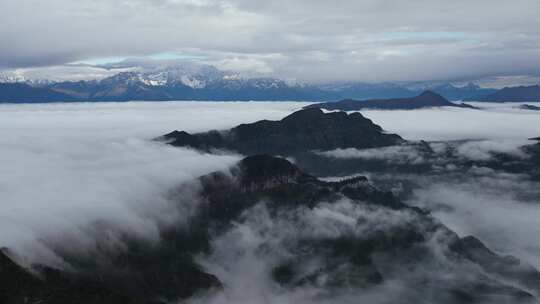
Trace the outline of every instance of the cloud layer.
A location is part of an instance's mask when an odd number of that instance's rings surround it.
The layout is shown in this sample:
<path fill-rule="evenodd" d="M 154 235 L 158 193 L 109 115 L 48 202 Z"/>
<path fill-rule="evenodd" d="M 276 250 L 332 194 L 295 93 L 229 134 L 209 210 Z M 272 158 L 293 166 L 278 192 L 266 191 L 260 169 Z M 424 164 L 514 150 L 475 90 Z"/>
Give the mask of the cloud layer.
<path fill-rule="evenodd" d="M 509 104 L 477 104 L 487 108 L 483 110 L 441 109 L 432 109 L 413 111 L 364 111 L 365 115 L 388 130 L 403 135 L 408 139 L 441 141 L 450 140 L 452 142 L 434 142 L 429 144 L 436 154 L 429 159 L 415 146 L 402 146 L 363 150 L 348 149 L 320 152 L 324 156 L 345 160 L 385 161 L 390 169 L 396 165 L 428 165 L 433 167 L 417 173 L 413 170 L 389 173 L 381 172 L 363 172 L 378 184 L 408 198 L 408 204 L 428 209 L 447 226 L 462 236 L 473 235 L 485 242 L 487 246 L 502 254 L 512 254 L 540 268 L 540 244 L 535 236 L 539 233 L 539 226 L 536 220 L 540 214 L 540 185 L 525 174 L 513 174 L 480 166 L 483 161 L 493 160 L 495 154 L 502 153 L 519 158 L 528 157 L 519 147 L 533 142 L 527 140 L 537 132 L 536 123 L 540 118 L 538 113 L 516 109 Z M 459 164 L 475 160 L 479 165 L 464 169 Z M 463 139 L 483 139 L 469 141 Z M 453 152 L 449 154 L 449 147 Z"/>
<path fill-rule="evenodd" d="M 99 220 L 117 223 L 121 227 L 137 232 L 143 237 L 152 238 L 156 228 L 156 215 L 169 208 L 167 197 L 168 190 L 183 181 L 211 171 L 226 167 L 239 159 L 239 155 L 204 155 L 191 150 L 173 149 L 149 140 L 176 129 L 198 132 L 214 128 L 223 129 L 242 123 L 265 119 L 279 119 L 306 104 L 298 103 L 165 103 L 136 103 L 5 105 L 0 106 L 0 129 L 4 131 L 0 139 L 0 164 L 3 169 L 0 175 L 0 191 L 2 198 L 0 213 L 0 245 L 18 248 L 54 240 L 58 234 L 75 233 L 85 234 L 84 227 Z M 404 135 L 410 139 L 428 139 L 437 140 L 485 137 L 489 140 L 462 145 L 463 157 L 484 158 L 492 151 L 515 152 L 515 148 L 527 137 L 532 137 L 539 115 L 502 105 L 486 111 L 441 109 L 414 111 L 370 111 L 364 113 L 386 129 Z M 369 159 L 393 159 L 396 155 L 398 163 L 422 161 L 412 150 L 387 148 L 382 151 L 340 151 L 339 157 L 359 157 Z M 172 212 L 171 217 L 157 219 L 164 222 L 177 220 L 180 215 Z M 80 240 L 91 242 L 91 236 L 84 237 L 78 236 Z M 414 114 L 416 119 L 411 121 L 409 116 Z"/>
<path fill-rule="evenodd" d="M 72 62 L 98 58 L 143 56 L 197 58 L 224 68 L 241 71 L 247 70 L 287 78 L 316 81 L 339 80 L 365 80 L 369 81 L 442 79 L 507 74 L 538 74 L 540 70 L 540 24 L 536 12 L 540 10 L 540 2 L 533 0 L 522 0 L 507 2 L 482 0 L 468 1 L 380 1 L 376 0 L 358 1 L 348 0 L 337 3 L 319 0 L 275 1 L 268 3 L 239 0 L 135 0 L 126 1 L 8 0 L 0 2 L 0 17 L 3 21 L 0 38 L 5 46 L 0 51 L 0 67 L 13 68 L 62 65 Z"/>
<path fill-rule="evenodd" d="M 509 140 L 521 140 L 538 136 L 538 122 L 540 118 L 538 111 L 532 111 L 513 109 L 517 105 L 505 104 L 471 103 L 484 109 L 480 111 L 454 108 L 425 109 L 410 111 L 382 111 L 378 110 L 362 111 L 362 114 L 371 119 L 391 133 L 396 133 L 409 140 L 427 140 L 431 141 L 446 140 L 480 139 Z"/>
<path fill-rule="evenodd" d="M 169 202 L 169 191 L 182 182 L 219 169 L 224 169 L 241 159 L 239 155 L 209 155 L 190 150 L 174 148 L 149 140 L 178 128 L 195 131 L 231 127 L 242 122 L 268 118 L 281 118 L 299 105 L 290 103 L 258 104 L 152 103 L 105 104 L 4 105 L 0 107 L 0 127 L 2 134 L 0 141 L 0 165 L 2 169 L 0 176 L 0 248 L 6 246 L 27 254 L 48 255 L 46 244 L 55 243 L 62 239 L 69 238 L 73 247 L 92 246 L 94 240 L 90 226 L 100 222 L 149 240 L 155 239 L 158 225 L 181 222 L 188 211 L 174 209 Z"/>
<path fill-rule="evenodd" d="M 93 246 L 95 241 L 91 224 L 110 225 L 149 240 L 155 239 L 158 225 L 177 223 L 190 214 L 188 210 L 172 208 L 168 195 L 170 189 L 182 182 L 202 174 L 227 167 L 239 159 L 239 154 L 208 155 L 189 150 L 170 147 L 148 140 L 175 129 L 195 132 L 232 127 L 237 124 L 262 119 L 279 119 L 306 104 L 298 103 L 163 103 L 93 103 L 0 105 L 0 165 L 2 169 L 0 176 L 0 247 L 5 246 L 51 259 L 50 263 L 59 263 L 46 245 L 67 240 L 78 242 L 75 247 Z M 286 244 L 299 235 L 306 238 L 342 235 L 368 235 L 372 229 L 387 229 L 407 218 L 407 214 L 353 206 L 347 200 L 336 204 L 322 204 L 314 209 L 300 208 L 281 217 L 272 218 L 262 205 L 255 206 L 246 216 L 246 221 L 235 224 L 229 232 L 214 240 L 215 254 L 201 258 L 203 265 L 227 284 L 223 292 L 193 299 L 193 303 L 309 303 L 319 299 L 321 290 L 297 289 L 292 293 L 282 290 L 263 275 L 271 262 L 288 254 Z M 450 171 L 437 177 L 407 176 L 423 185 L 410 199 L 409 203 L 431 209 L 436 217 L 463 236 L 470 234 L 478 236 L 498 252 L 518 255 L 539 267 L 540 244 L 534 240 L 540 231 L 537 225 L 539 188 L 537 183 L 528 182 L 524 176 L 497 173 L 485 168 L 475 168 L 463 175 Z M 489 140 L 477 142 L 460 151 L 463 157 L 473 158 L 491 152 L 515 152 L 516 143 L 529 136 L 539 116 L 504 105 L 482 111 L 467 109 L 438 109 L 415 111 L 371 111 L 364 113 L 386 129 L 418 139 L 453 139 L 483 137 Z M 405 279 L 393 281 L 371 292 L 358 294 L 350 290 L 339 294 L 339 302 L 352 303 L 360 297 L 371 303 L 388 303 L 387 298 L 405 295 L 418 296 L 409 283 L 424 278 L 430 269 L 421 267 L 398 276 Z M 393 159 L 396 155 L 398 162 L 417 162 L 414 149 L 386 148 L 382 150 L 348 151 L 341 156 L 356 156 L 367 159 Z M 434 264 L 430 278 L 440 279 L 440 264 Z M 335 294 L 322 300 L 335 304 Z M 408 120 L 414 112 L 418 116 L 413 122 Z M 114 234 L 106 235 L 114 246 Z M 363 226 L 355 222 L 359 217 Z M 26 256 L 31 260 L 37 256 Z"/>

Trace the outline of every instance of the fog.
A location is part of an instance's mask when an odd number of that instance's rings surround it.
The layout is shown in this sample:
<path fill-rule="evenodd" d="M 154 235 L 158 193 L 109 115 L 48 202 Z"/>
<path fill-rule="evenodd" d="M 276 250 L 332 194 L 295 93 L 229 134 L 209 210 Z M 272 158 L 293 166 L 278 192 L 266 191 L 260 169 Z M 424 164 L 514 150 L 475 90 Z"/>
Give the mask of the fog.
<path fill-rule="evenodd" d="M 475 139 L 515 139 L 519 140 L 539 136 L 539 123 L 540 115 L 539 111 L 522 110 L 514 108 L 519 104 L 513 103 L 492 104 L 488 103 L 470 103 L 475 106 L 482 107 L 482 110 L 476 110 L 457 108 L 446 108 L 394 111 L 384 111 L 376 110 L 362 111 L 362 113 L 389 132 L 396 133 L 407 139 L 414 140 L 452 140 Z"/>
<path fill-rule="evenodd" d="M 525 260 L 540 268 L 540 242 L 536 236 L 540 231 L 540 226 L 537 220 L 540 216 L 540 184 L 529 180 L 528 176 L 495 171 L 487 168 L 477 167 L 463 173 L 455 172 L 455 166 L 449 165 L 451 160 L 442 155 L 449 146 L 455 148 L 455 157 L 462 160 L 489 161 L 495 153 L 505 153 L 521 158 L 527 157 L 519 147 L 533 143 L 527 138 L 538 137 L 540 117 L 539 111 L 531 111 L 516 109 L 517 105 L 508 103 L 497 104 L 485 103 L 473 103 L 484 109 L 478 110 L 446 108 L 409 111 L 362 111 L 363 114 L 382 126 L 386 131 L 398 133 L 407 139 L 418 140 L 432 140 L 431 147 L 436 153 L 441 153 L 441 157 L 431 160 L 432 165 L 441 167 L 437 176 L 420 176 L 416 174 L 387 176 L 376 176 L 382 179 L 402 179 L 414 181 L 419 187 L 407 203 L 415 205 L 431 210 L 436 217 L 461 236 L 474 235 L 483 241 L 491 248 L 500 254 L 512 254 Z M 399 146 L 368 150 L 346 149 L 321 152 L 328 157 L 348 159 L 384 160 L 391 164 L 419 164 L 429 162 L 412 146 Z M 369 176 L 377 173 L 363 173 Z M 437 142 L 446 140 L 451 142 Z"/>
<path fill-rule="evenodd" d="M 505 140 L 499 139 L 485 139 L 481 140 L 454 141 L 444 142 L 433 142 L 428 146 L 438 153 L 445 153 L 449 149 L 453 149 L 456 157 L 463 159 L 478 161 L 485 161 L 492 160 L 497 153 L 502 153 L 518 157 L 524 159 L 529 156 L 520 148 L 531 143 L 528 139 L 509 139 Z M 419 164 L 427 162 L 419 150 L 419 146 L 409 145 L 399 145 L 379 148 L 361 149 L 351 148 L 317 152 L 319 155 L 341 159 L 350 159 L 383 160 L 391 163 L 400 164 Z M 444 155 L 440 155 L 440 163 L 451 162 L 451 159 L 444 159 Z"/>
<path fill-rule="evenodd" d="M 0 198 L 0 246 L 15 249 L 31 260 L 47 255 L 45 244 L 69 237 L 71 242 L 76 240 L 81 245 L 92 245 L 92 238 L 85 230 L 89 224 L 103 221 L 148 239 L 153 239 L 157 232 L 156 221 L 174 222 L 183 216 L 172 212 L 167 197 L 167 192 L 183 181 L 230 166 L 240 159 L 239 155 L 214 155 L 202 154 L 192 150 L 174 148 L 150 140 L 176 129 L 200 131 L 212 128 L 228 128 L 240 123 L 264 118 L 279 119 L 300 106 L 292 103 L 137 103 L 13 105 L 0 105 Z"/>
<path fill-rule="evenodd" d="M 137 103 L 98 103 L 0 105 L 0 247 L 10 247 L 30 261 L 43 261 L 53 264 L 62 264 L 50 250 L 50 245 L 68 242 L 70 246 L 85 248 L 95 245 L 95 236 L 89 226 L 103 223 L 150 241 L 156 241 L 159 225 L 176 225 L 189 216 L 190 210 L 173 207 L 168 194 L 177 185 L 195 177 L 231 166 L 243 156 L 230 153 L 204 154 L 188 149 L 174 148 L 150 139 L 177 129 L 192 132 L 229 128 L 238 124 L 264 119 L 280 119 L 306 103 L 279 102 L 269 103 L 141 102 Z M 299 209 L 282 217 L 269 218 L 262 204 L 247 213 L 245 222 L 235 224 L 233 229 L 213 241 L 214 254 L 198 258 L 205 268 L 225 282 L 225 290 L 215 294 L 206 294 L 192 301 L 207 303 L 308 303 L 320 298 L 321 290 L 300 288 L 288 294 L 267 277 L 269 263 L 290 254 L 283 242 L 299 237 L 369 234 L 369 227 L 350 226 L 354 218 L 364 218 L 363 222 L 380 229 L 377 225 L 400 225 L 402 220 L 409 220 L 408 215 L 385 214 L 379 210 L 356 209 L 346 202 L 335 205 L 323 205 L 312 210 Z M 462 175 L 449 170 L 434 178 L 408 176 L 422 185 L 409 199 L 407 203 L 430 209 L 438 219 L 462 236 L 475 235 L 498 253 L 515 255 L 540 267 L 540 241 L 536 241 L 540 228 L 537 220 L 540 216 L 539 184 L 527 180 L 526 176 L 501 173 L 484 168 L 474 168 Z M 464 159 L 487 160 L 497 151 L 520 156 L 518 147 L 527 142 L 527 138 L 540 136 L 538 128 L 540 113 L 515 109 L 515 104 L 483 105 L 487 109 L 479 110 L 446 108 L 411 111 L 366 111 L 362 113 L 389 132 L 398 133 L 407 139 L 439 141 L 448 140 L 477 139 L 471 142 L 459 142 L 457 154 Z M 399 164 L 424 162 L 414 149 L 391 147 L 360 151 L 351 149 L 328 152 L 329 157 L 396 160 Z M 410 289 L 400 281 L 389 280 L 382 287 L 387 294 L 401 294 Z M 371 303 L 384 302 L 379 289 L 362 294 L 362 299 Z M 361 296 L 350 290 L 339 295 L 340 302 L 353 302 Z M 426 269 L 419 269 L 418 277 L 412 272 L 409 278 L 424 278 Z M 435 142 L 430 144 L 434 150 L 441 149 L 446 143 Z M 268 251 L 257 251 L 263 244 Z M 336 299 L 326 294 L 329 303 Z"/>
<path fill-rule="evenodd" d="M 424 160 L 414 146 L 408 146 L 405 145 L 401 146 L 392 146 L 380 148 L 364 149 L 349 148 L 345 149 L 338 149 L 330 151 L 319 152 L 319 154 L 323 156 L 346 159 L 357 158 L 369 160 L 384 160 L 395 163 L 423 163 Z"/>
<path fill-rule="evenodd" d="M 489 170 L 477 170 L 465 176 L 452 177 L 448 176 L 430 181 L 423 179 L 424 187 L 416 191 L 409 203 L 431 209 L 436 217 L 443 221 L 448 227 L 462 236 L 473 235 L 479 238 L 495 251 L 504 254 L 512 254 L 540 268 L 540 242 L 537 237 L 540 232 L 540 227 L 538 220 L 540 213 L 540 184 L 528 181 L 522 176 L 517 175 L 496 173 Z"/>
<path fill-rule="evenodd" d="M 215 274 L 225 285 L 224 290 L 205 294 L 190 300 L 189 303 L 284 303 L 393 303 L 398 299 L 405 302 L 416 303 L 429 303 L 430 295 L 424 290 L 426 278 L 432 279 L 434 289 L 429 292 L 437 292 L 437 287 L 455 283 L 451 276 L 446 278 L 444 273 L 439 270 L 451 264 L 443 255 L 434 254 L 433 261 L 424 257 L 421 264 L 412 259 L 407 260 L 405 251 L 401 252 L 403 260 L 401 265 L 398 257 L 387 261 L 383 258 L 376 262 L 377 269 L 382 269 L 387 279 L 383 284 L 361 288 L 354 288 L 354 282 L 350 286 L 346 279 L 353 266 L 335 257 L 327 256 L 315 249 L 311 252 L 300 244 L 310 240 L 323 240 L 339 238 L 353 238 L 360 241 L 368 239 L 374 234 L 395 229 L 402 229 L 410 225 L 418 226 L 419 232 L 425 229 L 415 213 L 405 210 L 399 211 L 353 203 L 344 199 L 333 203 L 322 203 L 312 209 L 301 205 L 273 214 L 263 202 L 246 211 L 238 222 L 228 231 L 214 240 L 212 245 L 214 250 L 211 255 L 199 259 L 206 269 Z M 312 277 L 315 283 L 289 287 L 283 287 L 273 281 L 271 275 L 274 266 L 292 261 L 300 276 Z M 434 233 L 429 243 L 433 252 L 437 251 L 445 240 L 440 234 Z M 461 265 L 454 265 L 451 271 L 452 276 L 461 276 L 466 271 L 476 272 L 472 269 L 460 269 Z M 343 280 L 342 286 L 333 286 L 335 280 Z"/>

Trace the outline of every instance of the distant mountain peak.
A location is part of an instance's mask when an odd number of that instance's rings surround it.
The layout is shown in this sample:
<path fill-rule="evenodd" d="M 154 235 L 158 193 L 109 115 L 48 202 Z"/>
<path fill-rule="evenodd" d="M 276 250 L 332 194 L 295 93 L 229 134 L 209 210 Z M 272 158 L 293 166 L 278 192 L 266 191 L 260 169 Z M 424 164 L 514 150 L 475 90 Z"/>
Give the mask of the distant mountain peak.
<path fill-rule="evenodd" d="M 475 99 L 479 101 L 496 102 L 540 102 L 540 85 L 533 85 L 531 86 L 524 86 L 510 87 L 506 87 L 494 93 L 477 98 Z"/>
<path fill-rule="evenodd" d="M 448 100 L 439 94 L 436 93 L 430 90 L 427 90 L 415 98 L 420 99 L 420 98 L 424 99 L 428 99 L 427 98 L 441 102 L 449 102 Z"/>
<path fill-rule="evenodd" d="M 381 99 L 366 100 L 362 101 L 348 99 L 337 102 L 332 102 L 316 104 L 308 106 L 308 108 L 323 108 L 329 110 L 353 111 L 365 109 L 405 110 L 408 110 L 424 108 L 441 107 L 451 107 L 474 108 L 472 106 L 464 104 L 456 104 L 449 101 L 440 95 L 429 90 L 427 90 L 417 96 L 409 98 Z"/>
<path fill-rule="evenodd" d="M 419 95 L 422 90 L 428 89 L 451 100 L 463 100 L 469 97 L 490 94 L 494 91 L 472 87 L 457 87 L 447 83 L 419 83 L 415 85 L 389 82 L 377 83 L 345 82 L 326 84 L 309 84 L 298 81 L 244 74 L 230 71 L 224 71 L 210 65 L 193 62 L 178 63 L 174 65 L 152 66 L 143 65 L 132 69 L 135 63 L 128 63 L 103 67 L 120 73 L 102 79 L 79 82 L 69 81 L 60 82 L 28 79 L 21 73 L 0 73 L 0 83 L 24 83 L 37 87 L 45 88 L 67 95 L 70 100 L 93 101 L 159 100 L 256 100 L 327 101 L 335 101 L 347 98 L 356 99 L 407 98 Z M 3 98 L 4 92 L 0 92 L 0 102 L 12 98 Z M 46 101 L 62 101 L 51 98 L 40 99 Z M 15 101 L 27 102 L 21 98 Z"/>
<path fill-rule="evenodd" d="M 288 122 L 307 123 L 316 121 L 324 117 L 324 113 L 321 109 L 317 108 L 307 108 L 302 110 L 293 113 L 282 119 L 281 122 L 288 123 Z"/>
<path fill-rule="evenodd" d="M 431 96 L 436 96 L 440 97 L 440 95 L 433 92 L 434 91 L 429 90 L 425 90 L 422 94 L 418 95 L 421 97 L 424 96 L 428 96 L 433 97 Z"/>

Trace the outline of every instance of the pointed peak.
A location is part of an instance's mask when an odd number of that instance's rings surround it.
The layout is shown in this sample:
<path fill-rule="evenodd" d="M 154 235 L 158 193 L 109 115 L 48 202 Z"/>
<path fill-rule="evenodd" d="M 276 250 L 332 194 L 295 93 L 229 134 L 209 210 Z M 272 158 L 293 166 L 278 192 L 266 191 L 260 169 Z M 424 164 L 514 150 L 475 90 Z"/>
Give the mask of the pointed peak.
<path fill-rule="evenodd" d="M 316 119 L 322 117 L 320 116 L 324 116 L 324 112 L 319 108 L 313 107 L 309 107 L 311 108 L 305 108 L 301 110 L 295 112 L 282 119 L 282 122 L 293 121 L 297 121 L 299 120 L 304 121 L 308 121 L 312 119 Z"/>
<path fill-rule="evenodd" d="M 438 94 L 430 90 L 427 90 L 425 91 L 416 98 L 421 98 L 425 99 L 426 98 L 448 102 L 445 98 Z"/>
<path fill-rule="evenodd" d="M 430 90 L 425 90 L 424 92 L 419 95 L 420 96 L 439 96 L 441 95 L 437 94 Z"/>

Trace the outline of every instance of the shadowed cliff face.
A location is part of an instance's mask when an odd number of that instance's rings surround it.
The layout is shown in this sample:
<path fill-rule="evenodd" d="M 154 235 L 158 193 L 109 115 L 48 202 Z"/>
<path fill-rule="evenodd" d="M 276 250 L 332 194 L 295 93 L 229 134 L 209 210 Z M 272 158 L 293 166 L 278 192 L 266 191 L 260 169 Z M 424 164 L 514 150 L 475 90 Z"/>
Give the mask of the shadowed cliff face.
<path fill-rule="evenodd" d="M 211 222 L 212 237 L 209 270 L 232 261 L 220 260 L 224 251 L 236 250 L 234 235 L 248 233 L 257 245 L 250 250 L 264 263 L 262 276 L 270 276 L 273 282 L 287 289 L 321 288 L 326 291 L 354 289 L 369 290 L 396 280 L 408 288 L 425 288 L 429 293 L 416 294 L 407 292 L 390 295 L 388 300 L 406 297 L 416 301 L 428 299 L 434 301 L 456 303 L 470 303 L 511 299 L 524 301 L 533 298 L 530 293 L 502 282 L 513 282 L 538 292 L 539 273 L 532 267 L 509 257 L 500 257 L 489 250 L 479 241 L 470 237 L 462 239 L 420 209 L 408 207 L 390 193 L 381 191 L 371 186 L 363 176 L 336 182 L 324 182 L 304 173 L 285 160 L 262 155 L 257 155 L 245 159 L 228 173 L 216 173 L 202 177 L 200 220 Z M 219 278 L 226 287 L 230 278 L 220 275 Z M 445 267 L 447 273 L 442 274 L 439 267 Z M 498 276 L 506 278 L 500 281 Z"/>
<path fill-rule="evenodd" d="M 4 303 L 25 303 L 23 299 L 44 303 L 156 303 L 188 298 L 214 288 L 218 294 L 232 288 L 238 270 L 249 271 L 237 265 L 250 255 L 259 270 L 251 279 L 265 287 L 265 292 L 295 292 L 301 290 L 318 290 L 302 301 L 310 302 L 334 295 L 348 295 L 353 290 L 367 293 L 379 288 L 385 289 L 390 284 L 399 284 L 402 289 L 388 289 L 387 300 L 425 300 L 448 303 L 469 303 L 532 300 L 540 285 L 540 272 L 514 258 L 498 256 L 473 237 L 462 239 L 422 210 L 406 206 L 390 193 L 377 190 L 362 176 L 335 182 L 324 182 L 304 172 L 286 160 L 265 155 L 257 155 L 246 158 L 226 172 L 216 172 L 181 185 L 170 194 L 193 192 L 192 204 L 194 211 L 185 225 L 161 229 L 161 241 L 152 245 L 125 235 L 119 240 L 121 249 L 110 251 L 106 239 L 90 255 L 81 255 L 59 248 L 57 252 L 69 266 L 69 270 L 56 270 L 36 265 L 32 274 L 14 263 L 4 254 L 0 255 L 0 278 L 12 285 L 0 286 L 0 300 Z M 178 206 L 186 203 L 184 196 L 178 199 Z M 108 228 L 101 227 L 106 234 Z"/>
<path fill-rule="evenodd" d="M 250 124 L 243 124 L 226 131 L 213 131 L 205 133 L 192 134 L 182 131 L 175 131 L 164 136 L 163 139 L 174 146 L 183 147 L 187 146 L 202 150 L 221 149 L 231 150 L 247 155 L 264 153 L 278 155 L 288 155 L 313 150 L 327 150 L 341 148 L 369 148 L 393 145 L 404 141 L 397 135 L 384 133 L 382 128 L 363 116 L 359 113 L 347 114 L 343 112 L 324 113 L 319 109 L 306 109 L 294 113 L 279 121 L 260 121 Z"/>

